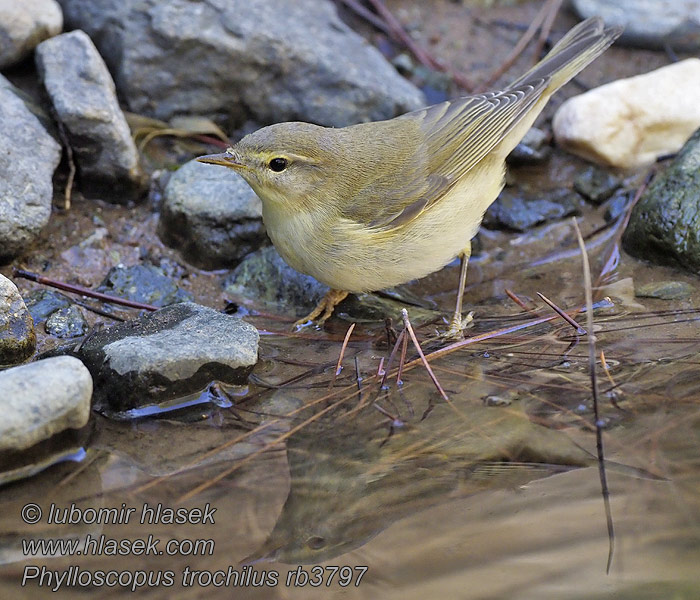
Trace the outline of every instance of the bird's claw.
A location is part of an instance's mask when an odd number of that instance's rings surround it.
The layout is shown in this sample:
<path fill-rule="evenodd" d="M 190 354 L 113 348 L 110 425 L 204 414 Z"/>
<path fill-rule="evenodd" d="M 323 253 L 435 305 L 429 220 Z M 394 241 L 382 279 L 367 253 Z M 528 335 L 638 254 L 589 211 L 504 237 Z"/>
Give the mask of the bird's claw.
<path fill-rule="evenodd" d="M 464 338 L 464 330 L 473 326 L 473 311 L 471 311 L 465 316 L 458 314 L 454 314 L 450 322 L 449 328 L 439 336 L 441 339 L 451 341 L 457 341 Z"/>

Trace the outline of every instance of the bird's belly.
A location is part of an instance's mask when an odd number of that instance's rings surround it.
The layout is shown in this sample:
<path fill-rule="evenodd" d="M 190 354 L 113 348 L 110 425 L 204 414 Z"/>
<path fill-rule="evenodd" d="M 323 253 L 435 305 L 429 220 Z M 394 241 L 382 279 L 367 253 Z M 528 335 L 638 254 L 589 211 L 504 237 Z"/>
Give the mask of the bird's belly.
<path fill-rule="evenodd" d="M 468 186 L 458 184 L 443 198 L 412 221 L 393 230 L 370 229 L 354 223 L 321 222 L 300 218 L 277 220 L 274 224 L 266 222 L 270 236 L 278 251 L 292 267 L 313 277 L 331 287 L 352 292 L 373 291 L 390 287 L 425 276 L 442 268 L 464 250 L 478 229 L 485 210 L 497 196 L 502 186 L 503 170 L 484 165 L 472 171 Z"/>

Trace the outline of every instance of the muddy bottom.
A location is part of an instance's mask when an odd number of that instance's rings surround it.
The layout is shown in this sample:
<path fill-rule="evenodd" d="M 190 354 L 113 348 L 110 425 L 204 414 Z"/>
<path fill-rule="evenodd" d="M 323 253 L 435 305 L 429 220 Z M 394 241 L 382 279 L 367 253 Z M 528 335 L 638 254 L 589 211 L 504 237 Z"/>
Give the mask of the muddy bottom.
<path fill-rule="evenodd" d="M 590 256 L 595 302 L 596 361 L 607 478 L 615 536 L 610 574 L 606 575 L 609 541 L 597 460 L 587 336 L 562 319 L 538 298 L 539 291 L 584 324 L 582 263 L 571 219 L 542 226 L 523 234 L 482 230 L 479 252 L 469 264 L 467 303 L 475 319 L 463 345 L 429 360 L 444 395 L 436 388 L 410 342 L 399 380 L 400 347 L 390 365 L 393 328 L 400 333 L 402 323 L 357 323 L 335 373 L 348 323 L 340 313 L 321 331 L 289 332 L 293 317 L 252 312 L 245 318 L 261 331 L 260 359 L 246 388 L 212 388 L 194 405 L 121 423 L 95 414 L 77 461 L 67 461 L 0 490 L 0 598 L 118 597 L 137 589 L 147 598 L 306 598 L 313 595 L 349 598 L 396 598 L 641 599 L 700 598 L 700 291 L 693 275 L 636 261 L 620 250 L 621 221 L 606 223 L 603 207 L 586 206 L 579 220 Z M 148 262 L 168 266 L 174 279 L 200 303 L 221 310 L 227 303 L 221 285 L 228 272 L 202 272 L 187 265 L 156 237 L 158 195 L 138 206 L 122 207 L 84 199 L 76 192 L 70 211 L 56 210 L 41 244 L 20 263 L 0 268 L 9 277 L 16 266 L 81 285 L 96 287 L 111 266 Z M 387 2 L 405 22 L 417 22 L 437 53 L 485 77 L 512 46 L 519 33 L 486 28 L 475 18 L 528 23 L 537 7 L 527 2 L 488 10 L 447 2 Z M 544 166 L 512 169 L 512 181 L 535 192 L 569 185 L 586 163 L 557 152 Z M 666 55 L 614 48 L 581 76 L 590 84 L 666 64 Z M 454 303 L 458 264 L 407 287 L 447 314 Z M 682 301 L 635 297 L 635 287 L 666 280 L 689 283 L 694 291 Z M 434 336 L 445 325 L 439 321 L 415 328 L 427 356 L 446 345 Z M 85 310 L 90 327 L 113 324 L 109 317 Z M 161 142 L 171 157 L 193 151 L 174 142 Z M 41 352 L 59 343 L 39 330 Z M 640 184 L 645 172 L 625 174 L 630 188 Z M 466 19 L 473 38 L 459 34 L 458 18 Z M 555 26 L 565 30 L 574 20 L 563 12 Z M 39 286 L 17 279 L 22 294 Z M 119 308 L 116 315 L 129 319 L 137 312 Z M 37 546 L 54 539 L 63 547 Z M 569 85 L 559 99 L 578 91 Z"/>

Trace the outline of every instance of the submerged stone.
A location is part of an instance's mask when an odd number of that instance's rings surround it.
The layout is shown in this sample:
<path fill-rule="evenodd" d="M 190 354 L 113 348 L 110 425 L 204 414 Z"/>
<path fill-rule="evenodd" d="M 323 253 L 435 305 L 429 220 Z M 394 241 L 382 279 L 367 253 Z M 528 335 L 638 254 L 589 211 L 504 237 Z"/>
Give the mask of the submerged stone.
<path fill-rule="evenodd" d="M 663 300 L 685 299 L 690 297 L 694 290 L 693 286 L 688 283 L 680 281 L 661 281 L 648 283 L 635 288 L 635 297 L 665 299 Z"/>
<path fill-rule="evenodd" d="M 236 317 L 224 314 L 207 307 L 188 302 L 173 305 L 97 332 L 87 338 L 73 353 L 84 361 L 95 381 L 94 404 L 96 410 L 114 416 L 138 407 L 163 403 L 202 390 L 214 379 L 229 384 L 244 384 L 257 359 L 258 333 L 254 327 Z"/>

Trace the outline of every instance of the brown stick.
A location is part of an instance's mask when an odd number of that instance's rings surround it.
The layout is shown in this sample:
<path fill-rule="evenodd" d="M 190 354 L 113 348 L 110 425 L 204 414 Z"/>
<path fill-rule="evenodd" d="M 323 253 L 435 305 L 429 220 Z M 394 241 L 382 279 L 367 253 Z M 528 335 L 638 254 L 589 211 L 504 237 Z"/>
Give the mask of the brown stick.
<path fill-rule="evenodd" d="M 339 355 L 333 375 L 331 382 L 329 383 L 328 390 L 332 389 L 335 383 L 337 377 L 340 373 L 342 369 L 341 365 L 349 340 L 352 333 L 355 327 L 355 323 L 352 323 L 348 329 L 345 336 Z"/>
<path fill-rule="evenodd" d="M 409 319 L 408 314 L 406 309 L 402 309 L 402 316 L 405 326 L 422 361 L 432 381 L 443 398 L 447 401 L 450 401 L 436 377 L 426 358 L 418 341 Z"/>
<path fill-rule="evenodd" d="M 586 330 L 581 327 L 574 319 L 567 314 L 553 302 L 545 296 L 539 292 L 537 292 L 538 296 L 556 312 L 568 323 L 575 329 L 577 334 L 582 335 L 586 335 Z"/>
<path fill-rule="evenodd" d="M 531 310 L 516 294 L 507 288 L 505 288 L 505 292 L 509 297 L 511 299 L 520 307 L 525 311 L 530 312 Z"/>
<path fill-rule="evenodd" d="M 589 260 L 584 241 L 575 217 L 573 220 L 579 247 L 582 255 L 588 335 L 589 359 L 589 370 L 594 413 L 599 476 L 605 511 L 609 543 L 609 549 L 606 569 L 606 573 L 609 573 L 613 557 L 615 536 L 610 501 L 610 497 L 605 468 L 602 429 L 602 424 L 599 411 L 598 388 L 596 368 L 596 337 L 594 331 L 592 288 Z"/>
<path fill-rule="evenodd" d="M 15 268 L 13 271 L 13 276 L 30 280 L 31 281 L 66 291 L 67 292 L 95 298 L 109 303 L 121 305 L 142 310 L 155 311 L 159 310 L 159 307 L 97 292 L 85 287 L 70 284 L 42 276 L 38 274 L 21 269 Z"/>

